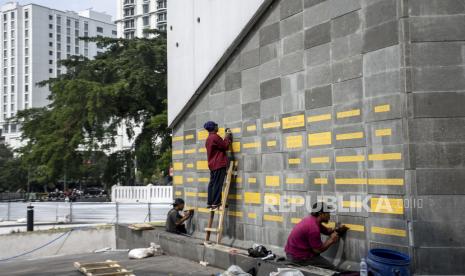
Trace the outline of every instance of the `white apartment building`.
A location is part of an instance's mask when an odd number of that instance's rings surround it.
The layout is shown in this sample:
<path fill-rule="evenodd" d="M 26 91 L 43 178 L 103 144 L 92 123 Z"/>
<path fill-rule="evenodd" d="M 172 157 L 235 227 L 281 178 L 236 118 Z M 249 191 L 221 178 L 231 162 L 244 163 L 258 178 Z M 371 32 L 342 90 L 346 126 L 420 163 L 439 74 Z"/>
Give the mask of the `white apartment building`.
<path fill-rule="evenodd" d="M 148 35 L 144 33 L 144 29 L 153 29 L 166 30 L 167 22 L 167 0 L 117 0 L 117 21 L 116 19 L 118 37 L 124 38 L 147 37 Z"/>
<path fill-rule="evenodd" d="M 37 83 L 63 73 L 65 69 L 58 65 L 58 61 L 74 55 L 80 55 L 91 58 L 104 51 L 94 43 L 81 41 L 78 37 L 94 37 L 98 36 L 111 37 L 117 37 L 116 27 L 112 20 L 111 16 L 103 13 L 96 12 L 90 9 L 78 13 L 70 11 L 61 11 L 34 4 L 22 5 L 13 2 L 3 5 L 0 9 L 1 60 L 0 81 L 1 96 L 0 101 L 0 127 L 6 143 L 15 148 L 20 145 L 20 126 L 13 123 L 9 123 L 7 119 L 15 115 L 17 111 L 33 107 L 41 107 L 48 104 L 49 87 L 37 87 Z"/>

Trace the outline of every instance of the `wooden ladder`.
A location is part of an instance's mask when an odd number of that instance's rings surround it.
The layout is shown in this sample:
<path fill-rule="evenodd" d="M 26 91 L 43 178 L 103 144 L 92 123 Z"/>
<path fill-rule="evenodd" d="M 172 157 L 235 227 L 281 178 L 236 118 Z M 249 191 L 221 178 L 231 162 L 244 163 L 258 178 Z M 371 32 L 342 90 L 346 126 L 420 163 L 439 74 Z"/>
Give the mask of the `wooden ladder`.
<path fill-rule="evenodd" d="M 221 206 L 215 209 L 211 209 L 207 228 L 205 228 L 206 236 L 205 242 L 210 242 L 210 236 L 212 232 L 216 232 L 216 243 L 219 244 L 221 240 L 222 236 L 223 227 L 224 221 L 224 216 L 226 215 L 228 207 L 227 202 L 228 197 L 232 178 L 233 174 L 237 174 L 236 173 L 235 161 L 230 161 L 230 163 L 224 185 L 223 185 Z M 219 212 L 218 224 L 218 228 L 212 228 L 214 217 L 216 212 Z"/>

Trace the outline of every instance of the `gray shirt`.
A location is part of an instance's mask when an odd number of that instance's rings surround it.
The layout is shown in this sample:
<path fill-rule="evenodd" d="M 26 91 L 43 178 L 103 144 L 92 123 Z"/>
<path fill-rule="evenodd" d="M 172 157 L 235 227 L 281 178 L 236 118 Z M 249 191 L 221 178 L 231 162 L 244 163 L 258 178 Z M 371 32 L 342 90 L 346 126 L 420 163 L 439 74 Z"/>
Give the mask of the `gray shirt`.
<path fill-rule="evenodd" d="M 165 222 L 166 231 L 176 233 L 178 232 L 176 223 L 181 219 L 182 219 L 182 217 L 177 210 L 173 208 L 168 212 L 167 217 L 166 224 Z"/>

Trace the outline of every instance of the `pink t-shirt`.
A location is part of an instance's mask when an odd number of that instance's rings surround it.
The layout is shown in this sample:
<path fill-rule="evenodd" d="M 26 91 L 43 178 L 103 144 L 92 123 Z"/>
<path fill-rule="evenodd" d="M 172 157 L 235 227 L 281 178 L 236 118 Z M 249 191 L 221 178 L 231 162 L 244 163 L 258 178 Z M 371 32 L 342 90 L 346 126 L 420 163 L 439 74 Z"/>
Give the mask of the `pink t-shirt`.
<path fill-rule="evenodd" d="M 319 249 L 323 244 L 321 239 L 320 230 L 321 230 L 316 217 L 310 215 L 299 222 L 292 230 L 288 238 L 285 248 L 285 252 L 290 255 L 295 259 L 300 260 L 307 259 L 311 258 L 316 255 L 311 249 Z"/>

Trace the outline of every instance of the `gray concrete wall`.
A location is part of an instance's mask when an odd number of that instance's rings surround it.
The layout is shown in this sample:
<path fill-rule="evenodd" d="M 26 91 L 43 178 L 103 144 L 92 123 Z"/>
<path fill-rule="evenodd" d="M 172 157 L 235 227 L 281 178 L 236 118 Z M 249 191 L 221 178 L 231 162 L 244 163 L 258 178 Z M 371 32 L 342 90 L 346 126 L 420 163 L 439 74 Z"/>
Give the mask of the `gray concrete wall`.
<path fill-rule="evenodd" d="M 359 204 L 350 200 L 350 196 L 388 196 L 391 204 L 400 204 L 399 208 L 389 211 L 338 212 L 331 220 L 351 225 L 344 244 L 344 261 L 357 262 L 373 247 L 391 248 L 409 254 L 418 274 L 463 274 L 465 270 L 461 262 L 451 267 L 449 260 L 465 257 L 463 235 L 459 229 L 464 217 L 459 211 L 463 204 L 464 156 L 463 138 L 465 90 L 463 41 L 465 37 L 464 2 L 445 0 L 283 0 L 276 1 L 189 112 L 173 131 L 173 161 L 177 167 L 174 180 L 176 196 L 184 197 L 189 207 L 197 208 L 196 229 L 201 232 L 207 222 L 206 189 L 209 175 L 205 160 L 203 123 L 209 119 L 234 130 L 236 156 L 240 170 L 229 201 L 232 210 L 226 222 L 227 234 L 231 238 L 283 247 L 294 224 L 307 213 L 302 206 L 289 213 L 266 212 L 265 203 L 283 196 L 307 196 L 314 199 L 322 195 L 340 195 L 348 206 Z M 410 208 L 422 200 L 423 208 Z M 326 256 L 333 257 L 336 252 L 332 249 Z"/>
<path fill-rule="evenodd" d="M 76 254 L 92 252 L 96 250 L 108 247 L 112 248 L 116 248 L 116 239 L 114 226 L 101 226 L 94 228 L 84 228 L 75 230 L 57 239 L 60 236 L 69 231 L 68 229 L 58 230 L 49 230 L 33 232 L 28 232 L 4 235 L 0 235 L 0 242 L 2 250 L 0 252 L 0 259 L 4 259 L 19 255 L 33 250 L 42 246 L 53 240 L 57 240 L 42 248 L 29 254 L 14 259 L 26 259 L 49 256 Z"/>

